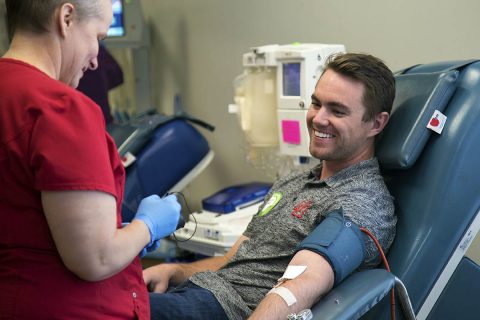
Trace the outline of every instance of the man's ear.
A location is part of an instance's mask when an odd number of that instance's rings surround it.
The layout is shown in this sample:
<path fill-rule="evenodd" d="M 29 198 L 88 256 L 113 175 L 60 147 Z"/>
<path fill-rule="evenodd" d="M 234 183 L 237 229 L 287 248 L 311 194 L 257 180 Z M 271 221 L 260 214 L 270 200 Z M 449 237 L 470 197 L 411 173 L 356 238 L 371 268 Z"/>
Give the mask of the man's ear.
<path fill-rule="evenodd" d="M 59 13 L 57 17 L 57 21 L 59 28 L 60 33 L 62 37 L 65 37 L 69 31 L 74 21 L 75 7 L 70 3 L 64 3 L 58 10 Z"/>
<path fill-rule="evenodd" d="M 380 112 L 382 113 L 377 114 L 373 120 L 372 121 L 372 125 L 369 133 L 369 137 L 372 137 L 378 135 L 385 127 L 389 120 L 389 113 L 385 112 Z"/>

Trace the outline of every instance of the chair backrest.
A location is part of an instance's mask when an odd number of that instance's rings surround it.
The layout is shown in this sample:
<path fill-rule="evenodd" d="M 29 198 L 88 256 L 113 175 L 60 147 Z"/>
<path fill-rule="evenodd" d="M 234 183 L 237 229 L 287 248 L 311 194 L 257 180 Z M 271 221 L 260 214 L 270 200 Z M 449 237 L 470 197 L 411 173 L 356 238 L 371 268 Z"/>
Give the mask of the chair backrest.
<path fill-rule="evenodd" d="M 466 232 L 479 212 L 480 204 L 480 61 L 455 61 L 414 66 L 396 74 L 397 86 L 397 93 L 390 123 L 378 141 L 377 154 L 390 190 L 395 198 L 398 221 L 396 238 L 387 256 L 393 273 L 405 283 L 415 312 L 418 313 L 445 267 L 460 244 Z M 441 111 L 447 118 L 442 133 L 438 134 L 426 128 L 435 109 Z M 381 304 L 365 315 L 362 319 L 388 319 L 388 307 Z M 434 120 L 431 124 L 435 125 L 439 122 Z"/>

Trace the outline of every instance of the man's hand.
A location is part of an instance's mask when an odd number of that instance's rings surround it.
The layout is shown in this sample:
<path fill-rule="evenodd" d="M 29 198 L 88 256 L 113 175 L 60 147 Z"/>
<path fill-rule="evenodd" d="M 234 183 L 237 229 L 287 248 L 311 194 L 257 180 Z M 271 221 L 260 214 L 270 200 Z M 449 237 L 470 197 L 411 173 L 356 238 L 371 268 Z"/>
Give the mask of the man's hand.
<path fill-rule="evenodd" d="M 185 281 L 195 273 L 208 270 L 215 271 L 219 270 L 223 266 L 231 259 L 236 252 L 243 241 L 248 240 L 248 237 L 242 235 L 227 253 L 223 256 L 212 257 L 189 263 L 167 263 L 153 266 L 144 270 L 143 275 L 144 281 L 151 292 L 163 293 L 172 285 L 177 285 Z"/>
<path fill-rule="evenodd" d="M 143 278 L 145 283 L 147 287 L 150 292 L 163 293 L 167 291 L 170 281 L 170 280 L 175 272 L 174 271 L 175 265 L 169 264 L 161 264 L 145 269 L 143 272 Z"/>

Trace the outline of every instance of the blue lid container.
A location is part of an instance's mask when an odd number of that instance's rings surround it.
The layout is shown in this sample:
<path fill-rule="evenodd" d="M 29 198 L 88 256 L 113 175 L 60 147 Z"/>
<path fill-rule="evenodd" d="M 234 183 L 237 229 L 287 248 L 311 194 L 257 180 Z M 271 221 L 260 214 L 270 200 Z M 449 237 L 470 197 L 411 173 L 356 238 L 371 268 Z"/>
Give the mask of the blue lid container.
<path fill-rule="evenodd" d="M 271 187 L 271 184 L 258 182 L 251 183 L 228 187 L 223 189 L 203 200 L 202 201 L 202 206 L 204 210 L 221 213 L 230 213 L 235 211 L 237 207 L 247 206 L 263 200 Z"/>

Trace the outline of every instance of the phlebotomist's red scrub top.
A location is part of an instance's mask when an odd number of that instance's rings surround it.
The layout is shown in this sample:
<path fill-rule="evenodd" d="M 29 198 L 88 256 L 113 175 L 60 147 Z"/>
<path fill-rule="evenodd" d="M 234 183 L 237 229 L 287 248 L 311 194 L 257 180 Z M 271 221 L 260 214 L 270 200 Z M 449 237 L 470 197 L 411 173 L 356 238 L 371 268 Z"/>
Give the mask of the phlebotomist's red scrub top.
<path fill-rule="evenodd" d="M 11 59 L 0 59 L 0 319 L 149 319 L 149 305 L 148 294 L 143 280 L 140 262 L 137 258 L 121 272 L 107 279 L 95 283 L 82 280 L 65 268 L 57 251 L 44 215 L 41 202 L 41 190 L 96 190 L 115 195 L 117 203 L 117 227 L 121 226 L 121 208 L 125 174 L 114 142 L 106 132 L 102 113 L 99 107 L 81 93 L 51 78 L 33 66 Z"/>

